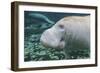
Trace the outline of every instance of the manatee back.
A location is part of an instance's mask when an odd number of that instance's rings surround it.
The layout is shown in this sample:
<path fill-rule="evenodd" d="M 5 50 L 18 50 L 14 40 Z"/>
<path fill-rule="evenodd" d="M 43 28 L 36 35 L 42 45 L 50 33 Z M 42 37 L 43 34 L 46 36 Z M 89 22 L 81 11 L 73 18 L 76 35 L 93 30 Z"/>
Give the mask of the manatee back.
<path fill-rule="evenodd" d="M 66 42 L 66 46 L 68 50 L 68 48 L 73 49 L 83 49 L 90 48 L 90 16 L 70 16 L 66 17 L 62 19 L 59 21 L 58 21 L 57 25 L 61 24 L 64 25 L 66 33 L 65 36 L 66 40 L 65 38 Z"/>

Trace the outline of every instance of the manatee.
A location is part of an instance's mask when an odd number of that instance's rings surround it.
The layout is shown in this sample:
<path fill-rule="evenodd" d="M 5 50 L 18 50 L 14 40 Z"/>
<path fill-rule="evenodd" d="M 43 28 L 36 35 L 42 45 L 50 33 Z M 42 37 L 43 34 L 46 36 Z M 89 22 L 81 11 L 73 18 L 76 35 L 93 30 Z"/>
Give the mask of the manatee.
<path fill-rule="evenodd" d="M 26 25 L 25 30 L 27 34 L 27 36 L 30 36 L 32 34 L 40 33 L 44 31 L 45 29 L 49 28 L 54 24 L 56 23 L 51 20 L 45 15 L 41 13 L 29 13 L 26 18 L 28 19 L 26 20 L 30 20 L 26 23 L 27 27 Z"/>
<path fill-rule="evenodd" d="M 38 13 L 31 13 L 28 15 L 33 17 L 33 18 L 38 20 L 44 22 L 51 24 L 54 24 L 54 22 L 52 21 L 46 16 L 42 14 Z"/>
<path fill-rule="evenodd" d="M 79 50 L 90 49 L 90 16 L 88 15 L 86 16 L 68 16 L 61 19 L 57 22 L 50 28 L 44 31 L 42 35 L 41 36 L 40 41 L 42 44 L 43 45 L 46 47 L 57 49 L 64 49 L 64 50 L 68 56 L 69 51 L 74 50 Z"/>

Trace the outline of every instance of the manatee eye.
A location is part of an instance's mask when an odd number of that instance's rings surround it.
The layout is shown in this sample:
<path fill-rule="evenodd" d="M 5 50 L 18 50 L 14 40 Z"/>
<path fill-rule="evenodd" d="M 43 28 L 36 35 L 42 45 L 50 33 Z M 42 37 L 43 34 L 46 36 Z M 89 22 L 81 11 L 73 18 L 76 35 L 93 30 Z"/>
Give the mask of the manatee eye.
<path fill-rule="evenodd" d="M 64 27 L 64 25 L 59 25 L 59 26 L 62 30 Z"/>

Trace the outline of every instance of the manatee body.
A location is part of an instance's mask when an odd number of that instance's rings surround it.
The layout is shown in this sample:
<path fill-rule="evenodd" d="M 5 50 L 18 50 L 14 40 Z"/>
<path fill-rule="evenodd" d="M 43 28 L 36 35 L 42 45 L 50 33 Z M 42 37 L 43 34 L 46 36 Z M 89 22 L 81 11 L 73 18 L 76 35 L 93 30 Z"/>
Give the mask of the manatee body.
<path fill-rule="evenodd" d="M 44 31 L 40 39 L 41 43 L 46 47 L 48 47 L 56 49 L 65 49 L 65 50 L 67 53 L 71 50 L 75 50 L 79 49 L 77 50 L 89 49 L 90 47 L 90 17 L 89 15 L 87 16 L 71 16 L 65 17 L 60 20 L 53 26 L 51 28 Z"/>
<path fill-rule="evenodd" d="M 45 29 L 50 28 L 54 23 L 55 25 L 54 21 L 50 20 L 47 16 L 41 13 L 29 13 L 26 18 L 27 18 L 28 21 L 24 22 L 26 23 L 25 26 L 25 30 L 27 34 L 26 36 L 30 36 L 32 34 L 38 33 L 39 34 L 45 30 Z"/>
<path fill-rule="evenodd" d="M 33 18 L 38 20 L 39 21 L 46 22 L 44 23 L 54 24 L 54 22 L 50 20 L 47 16 L 44 15 L 39 13 L 31 13 L 28 15 L 33 17 Z"/>

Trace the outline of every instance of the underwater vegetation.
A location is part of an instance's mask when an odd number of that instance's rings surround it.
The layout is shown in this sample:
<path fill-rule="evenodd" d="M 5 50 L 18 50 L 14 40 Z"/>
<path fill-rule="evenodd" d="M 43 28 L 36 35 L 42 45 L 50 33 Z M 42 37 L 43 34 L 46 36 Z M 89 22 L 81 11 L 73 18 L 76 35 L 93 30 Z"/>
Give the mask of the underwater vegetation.
<path fill-rule="evenodd" d="M 55 13 L 51 12 L 53 13 L 45 12 L 29 11 L 25 11 L 24 14 L 24 19 L 25 17 L 24 24 L 25 22 L 24 26 L 25 24 L 24 29 L 24 61 L 39 61 L 54 60 L 62 60 L 66 59 L 65 56 L 66 56 L 64 51 L 62 50 L 64 49 L 60 49 L 48 48 L 44 47 L 40 42 L 40 38 L 42 33 L 47 29 L 51 27 L 59 20 L 63 17 L 66 16 L 73 15 L 71 14 L 68 15 L 68 13 L 66 14 Z M 69 59 L 85 59 L 90 57 L 90 51 L 89 49 L 86 49 L 82 50 L 70 50 L 69 53 Z"/>

